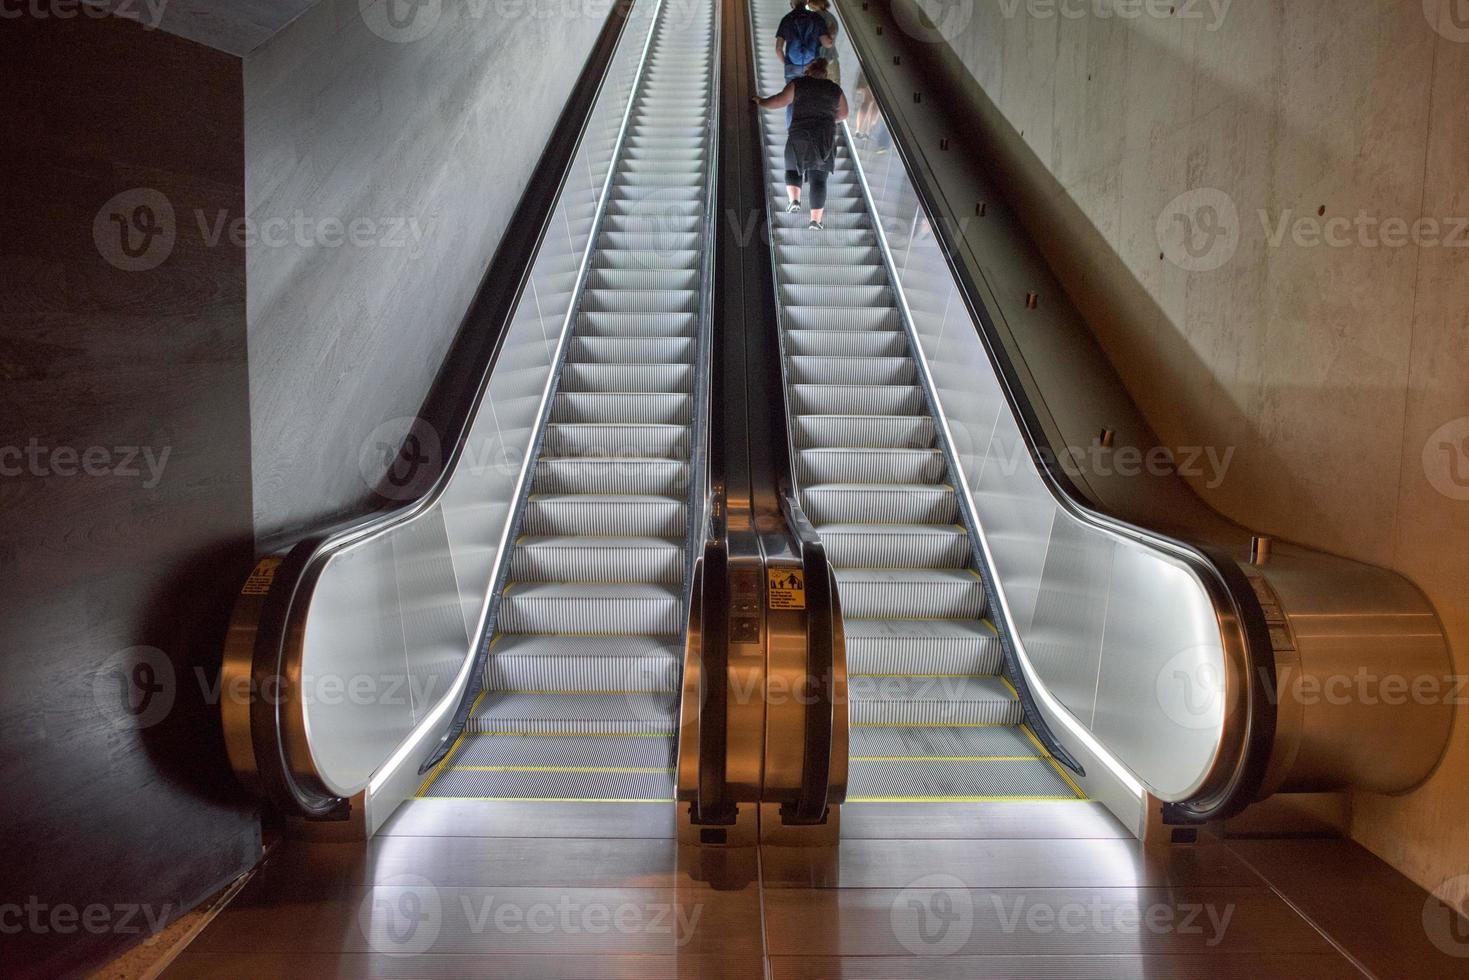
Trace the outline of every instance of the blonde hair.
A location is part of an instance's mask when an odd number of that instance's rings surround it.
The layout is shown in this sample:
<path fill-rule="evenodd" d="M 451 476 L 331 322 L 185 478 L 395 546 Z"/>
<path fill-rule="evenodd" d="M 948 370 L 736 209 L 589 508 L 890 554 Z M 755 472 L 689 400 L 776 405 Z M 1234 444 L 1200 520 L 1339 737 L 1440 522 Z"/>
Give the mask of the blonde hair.
<path fill-rule="evenodd" d="M 805 77 L 810 77 L 824 79 L 828 78 L 829 63 L 827 59 L 821 58 L 816 58 L 806 66 L 804 73 Z"/>

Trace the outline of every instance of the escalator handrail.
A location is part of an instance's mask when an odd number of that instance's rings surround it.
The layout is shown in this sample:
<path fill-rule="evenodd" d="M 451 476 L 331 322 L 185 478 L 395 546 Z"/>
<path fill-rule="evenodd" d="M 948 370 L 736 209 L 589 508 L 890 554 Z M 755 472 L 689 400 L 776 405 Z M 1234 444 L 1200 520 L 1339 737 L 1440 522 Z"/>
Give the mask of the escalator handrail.
<path fill-rule="evenodd" d="M 963 243 L 948 222 L 930 220 L 932 231 L 975 326 L 1039 475 L 1058 506 L 1078 522 L 1119 536 L 1168 555 L 1188 566 L 1207 592 L 1218 616 L 1226 672 L 1225 691 L 1237 694 L 1243 717 L 1226 718 L 1225 742 L 1213 768 L 1191 799 L 1168 805 L 1169 817 L 1188 823 L 1229 818 L 1256 800 L 1265 780 L 1274 741 L 1276 714 L 1270 692 L 1275 686 L 1274 651 L 1265 617 L 1253 588 L 1235 560 L 1215 547 L 1192 543 L 1155 530 L 1136 525 L 1095 508 L 1061 464 L 1061 456 L 1053 450 L 973 271 L 962 258 Z M 847 19 L 839 9 L 845 34 L 857 55 L 866 81 L 881 110 L 896 151 L 926 214 L 933 215 L 929 202 L 940 198 L 930 169 L 916 164 L 923 156 L 912 133 L 897 122 L 890 109 L 903 103 L 893 98 L 882 75 L 866 68 L 880 62 L 866 35 L 846 29 Z"/>
<path fill-rule="evenodd" d="M 341 813 L 347 801 L 328 787 L 313 766 L 305 729 L 300 689 L 306 620 L 314 589 L 323 571 L 335 556 L 410 523 L 429 512 L 441 500 L 467 450 L 472 423 L 484 405 L 514 315 L 529 286 L 536 261 L 589 130 L 591 119 L 636 0 L 615 0 L 534 171 L 549 178 L 530 182 L 510 221 L 460 330 L 493 331 L 494 343 L 462 408 L 449 423 L 454 431 L 442 468 L 418 498 L 308 532 L 293 544 L 278 548 L 264 560 L 272 563 L 268 591 L 257 599 L 237 602 L 226 651 L 226 668 L 232 656 L 246 660 L 251 694 L 241 716 L 225 717 L 226 737 L 237 773 L 260 795 L 285 814 L 320 819 Z M 447 363 L 429 398 L 444 397 L 437 389 L 452 366 Z M 242 709 L 226 697 L 225 712 Z"/>
<path fill-rule="evenodd" d="M 829 811 L 835 727 L 837 723 L 835 683 L 839 642 L 837 601 L 832 569 L 821 537 L 805 513 L 793 485 L 784 481 L 781 490 L 781 505 L 788 527 L 798 544 L 805 586 L 807 671 L 804 680 L 804 730 L 802 779 L 798 800 L 781 807 L 784 822 L 795 825 L 817 825 L 825 822 Z"/>
<path fill-rule="evenodd" d="M 715 334 L 720 320 L 714 314 L 718 229 L 721 18 L 716 7 L 713 13 L 707 130 L 708 161 L 702 226 L 704 234 L 701 276 L 698 364 L 704 365 L 696 392 L 695 426 L 691 434 L 691 471 L 696 482 L 691 498 L 703 508 L 698 520 L 692 521 L 688 546 L 688 602 L 699 604 L 700 638 L 686 637 L 685 651 L 699 650 L 699 688 L 693 714 L 698 728 L 697 777 L 691 781 L 696 794 L 690 805 L 693 823 L 715 826 L 733 824 L 735 813 L 728 782 L 728 633 L 729 613 L 727 509 L 727 477 L 722 443 L 711 439 L 714 414 L 723 397 L 721 344 Z M 702 575 L 692 573 L 695 562 L 702 564 Z"/>

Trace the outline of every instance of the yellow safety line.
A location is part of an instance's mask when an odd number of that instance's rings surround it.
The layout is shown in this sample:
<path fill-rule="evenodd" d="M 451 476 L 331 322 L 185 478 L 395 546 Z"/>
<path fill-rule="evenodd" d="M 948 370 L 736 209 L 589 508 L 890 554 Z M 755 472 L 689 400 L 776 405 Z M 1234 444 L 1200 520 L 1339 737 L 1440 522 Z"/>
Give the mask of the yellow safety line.
<path fill-rule="evenodd" d="M 465 733 L 461 732 L 450 750 L 438 764 L 432 769 L 418 789 L 417 796 L 423 797 L 431 785 L 445 769 L 457 753 L 464 741 Z M 471 707 L 471 716 L 474 709 L 484 697 L 486 692 L 482 690 Z"/>
<path fill-rule="evenodd" d="M 902 797 L 848 797 L 846 803 L 881 803 L 890 804 L 913 803 L 927 804 L 934 803 L 991 803 L 1014 802 L 1077 803 L 1090 801 L 1073 797 L 1032 795 L 1018 795 L 1014 796 L 924 796 Z"/>
<path fill-rule="evenodd" d="M 520 773 L 592 773 L 615 774 L 656 774 L 671 773 L 676 770 L 671 767 L 589 767 L 565 766 L 454 766 L 451 771 L 464 772 Z"/>
<path fill-rule="evenodd" d="M 925 756 L 852 756 L 849 761 L 896 762 L 971 762 L 978 763 L 1001 762 L 1030 762 L 1045 761 L 1043 756 Z"/>
<path fill-rule="evenodd" d="M 1086 800 L 1087 796 L 1080 786 L 1075 781 L 1067 770 L 1059 763 L 1031 729 L 1028 724 L 1022 724 L 1021 728 L 1032 742 L 1043 754 L 1046 759 L 1057 773 L 1068 785 L 1079 799 Z"/>
<path fill-rule="evenodd" d="M 999 678 L 1009 690 L 1014 700 L 1019 700 L 1020 696 L 1018 691 L 1011 681 L 1006 677 L 999 674 Z"/>
<path fill-rule="evenodd" d="M 619 804 L 672 804 L 677 801 L 672 798 L 568 798 L 522 797 L 458 796 L 431 796 L 423 799 L 442 800 L 512 802 L 525 803 Z"/>

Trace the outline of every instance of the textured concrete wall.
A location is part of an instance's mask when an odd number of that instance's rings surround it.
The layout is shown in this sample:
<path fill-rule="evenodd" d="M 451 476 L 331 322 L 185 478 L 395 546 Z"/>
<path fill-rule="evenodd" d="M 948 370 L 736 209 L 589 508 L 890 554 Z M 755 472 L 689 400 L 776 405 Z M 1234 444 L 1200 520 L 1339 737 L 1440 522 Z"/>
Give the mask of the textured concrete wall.
<path fill-rule="evenodd" d="M 923 0 L 939 29 L 926 35 L 955 49 L 1010 126 L 1031 167 L 1026 179 L 1055 210 L 1042 244 L 1164 443 L 1238 447 L 1224 485 L 1198 488 L 1214 506 L 1251 527 L 1402 571 L 1428 591 L 1451 630 L 1461 671 L 1469 672 L 1469 267 L 1469 132 L 1461 97 L 1469 78 L 1469 20 L 1458 0 L 1250 0 L 1153 3 L 1112 0 Z M 1463 856 L 1469 852 L 1469 728 L 1461 725 L 1445 766 L 1427 786 L 1405 798 L 1364 797 L 1355 800 L 1354 835 L 1428 888 L 1469 896 Z"/>
<path fill-rule="evenodd" d="M 364 6 L 357 0 L 324 0 L 245 59 L 246 204 L 248 215 L 248 298 L 257 539 L 264 545 L 332 516 L 363 509 L 376 476 L 371 445 L 399 438 L 416 415 L 610 7 L 605 0 L 396 4 L 390 20 L 388 0 Z"/>

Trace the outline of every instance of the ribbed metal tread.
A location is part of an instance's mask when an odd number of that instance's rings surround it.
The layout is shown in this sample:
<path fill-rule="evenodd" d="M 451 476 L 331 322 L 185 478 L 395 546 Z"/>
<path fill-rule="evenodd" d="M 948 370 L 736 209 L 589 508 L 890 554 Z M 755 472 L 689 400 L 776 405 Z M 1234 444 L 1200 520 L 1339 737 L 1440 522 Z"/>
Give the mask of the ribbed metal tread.
<path fill-rule="evenodd" d="M 599 491 L 628 496 L 646 495 L 650 496 L 681 497 L 687 490 L 689 483 L 689 465 L 677 460 L 632 457 L 612 458 L 543 458 L 538 462 L 532 493 L 542 497 L 565 495 L 582 495 Z"/>
<path fill-rule="evenodd" d="M 612 537 L 616 536 L 675 537 L 683 534 L 687 524 L 687 503 L 683 499 L 657 496 L 605 493 L 533 495 L 529 500 L 524 513 L 522 529 L 525 534 L 535 536 L 567 536 Z"/>
<path fill-rule="evenodd" d="M 844 623 L 849 674 L 865 675 L 998 675 L 1002 669 L 1003 653 L 998 635 L 988 621 L 947 619 L 943 620 L 860 620 L 847 618 Z"/>
<path fill-rule="evenodd" d="M 852 725 L 961 727 L 984 725 L 1018 725 L 1024 720 L 1021 705 L 1011 689 L 997 677 L 878 677 L 853 675 L 849 677 L 850 715 Z"/>
<path fill-rule="evenodd" d="M 669 770 L 675 766 L 676 739 L 670 736 L 644 737 L 614 736 L 536 736 L 479 734 L 461 741 L 448 759 L 446 768 L 531 769 L 612 769 Z"/>
<path fill-rule="evenodd" d="M 524 537 L 517 541 L 511 560 L 510 579 L 516 582 L 648 582 L 675 585 L 683 581 L 685 552 L 683 541 L 656 537 L 620 537 L 598 538 L 582 536 L 563 537 Z"/>
<path fill-rule="evenodd" d="M 940 484 L 817 484 L 806 489 L 803 494 L 803 504 L 811 520 L 818 525 L 875 522 L 879 520 L 895 523 L 926 524 L 946 524 L 956 522 L 960 516 L 956 494 L 952 487 Z"/>
<path fill-rule="evenodd" d="M 879 760 L 949 759 L 1042 758 L 1043 754 L 1022 727 L 853 727 L 850 732 L 850 755 L 852 759 Z"/>
<path fill-rule="evenodd" d="M 797 454 L 801 480 L 805 486 L 840 483 L 889 485 L 934 483 L 943 479 L 948 466 L 941 449 L 899 450 L 832 447 L 799 450 Z"/>
<path fill-rule="evenodd" d="M 684 626 L 684 605 L 681 589 L 650 584 L 561 583 L 516 583 L 508 586 L 501 601 L 498 626 L 503 633 L 536 633 L 566 635 L 676 635 Z"/>
<path fill-rule="evenodd" d="M 966 568 L 972 557 L 967 529 L 957 525 L 877 524 L 824 524 L 818 529 L 832 563 L 839 568 Z"/>
<path fill-rule="evenodd" d="M 1070 801 L 1080 799 L 1079 795 L 1048 760 L 956 762 L 943 760 L 909 761 L 864 761 L 853 759 L 849 765 L 848 802 L 940 802 L 1032 800 Z"/>
<path fill-rule="evenodd" d="M 499 800 L 555 800 L 569 802 L 674 801 L 674 774 L 670 772 L 632 772 L 592 770 L 538 771 L 487 771 L 450 768 L 441 772 L 433 782 L 431 796 Z"/>
<path fill-rule="evenodd" d="M 472 733 L 491 733 L 517 735 L 612 735 L 629 737 L 674 735 L 676 730 L 677 695 L 641 692 L 576 694 L 560 692 L 489 692 L 472 711 L 466 730 Z"/>
<path fill-rule="evenodd" d="M 977 573 L 967 569 L 838 569 L 836 575 L 844 616 L 860 619 L 984 619 L 988 601 Z"/>
<path fill-rule="evenodd" d="M 584 637 L 532 634 L 501 634 L 495 638 L 486 666 L 486 688 L 492 691 L 603 692 L 673 693 L 679 689 L 683 648 L 676 638 L 661 636 Z"/>

